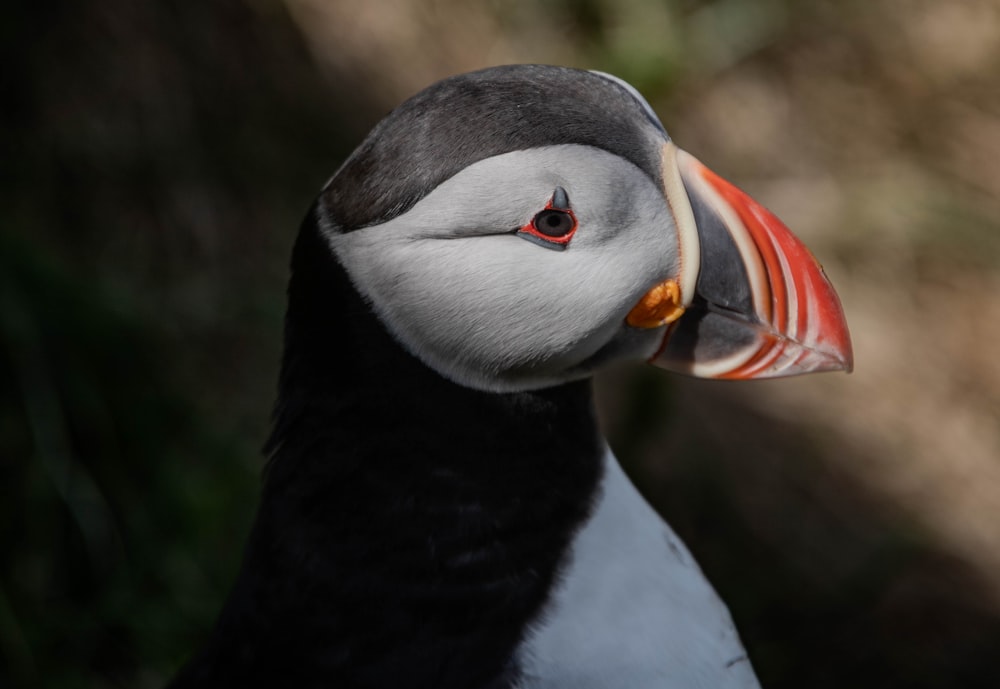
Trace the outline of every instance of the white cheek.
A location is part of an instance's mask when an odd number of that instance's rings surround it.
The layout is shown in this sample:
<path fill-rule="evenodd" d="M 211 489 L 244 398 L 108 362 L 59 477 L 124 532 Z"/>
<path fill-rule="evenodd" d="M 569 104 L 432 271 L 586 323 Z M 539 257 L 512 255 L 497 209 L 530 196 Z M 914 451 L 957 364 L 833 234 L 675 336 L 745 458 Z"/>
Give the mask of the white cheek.
<path fill-rule="evenodd" d="M 423 242 L 402 247 L 385 258 L 390 263 L 388 272 L 397 276 L 385 314 L 405 343 L 436 360 L 497 373 L 503 371 L 558 362 L 607 319 L 607 309 L 579 286 L 588 282 L 580 265 L 564 256 L 514 237 L 481 237 L 469 239 Z M 406 266 L 421 265 L 420 271 L 406 270 Z"/>
<path fill-rule="evenodd" d="M 366 297 L 395 338 L 422 361 L 450 379 L 474 387 L 498 390 L 524 389 L 551 385 L 589 373 L 582 364 L 611 343 L 618 356 L 638 351 L 632 333 L 625 333 L 624 317 L 650 287 L 677 272 L 676 237 L 662 191 L 633 166 L 609 154 L 584 147 L 561 147 L 540 155 L 509 154 L 473 166 L 441 186 L 410 211 L 380 226 L 343 234 L 329 233 L 327 237 L 359 292 Z M 556 169 L 577 172 L 566 184 L 579 221 L 578 231 L 565 251 L 548 250 L 511 234 L 550 195 Z M 470 222 L 481 221 L 482 228 L 462 228 L 455 209 L 475 208 L 475 199 L 482 200 Z M 535 178 L 525 178 L 524 169 L 535 169 Z"/>
<path fill-rule="evenodd" d="M 582 241 L 559 253 L 509 235 L 449 240 L 425 240 L 401 243 L 390 247 L 369 247 L 357 260 L 388 279 L 364 280 L 364 291 L 399 340 L 413 353 L 447 376 L 469 385 L 495 387 L 502 379 L 522 385 L 524 376 L 548 383 L 558 379 L 560 373 L 589 358 L 616 335 L 627 312 L 649 286 L 660 279 L 669 245 L 664 236 L 643 237 L 637 230 L 634 237 L 621 237 L 608 248 L 603 241 Z"/>

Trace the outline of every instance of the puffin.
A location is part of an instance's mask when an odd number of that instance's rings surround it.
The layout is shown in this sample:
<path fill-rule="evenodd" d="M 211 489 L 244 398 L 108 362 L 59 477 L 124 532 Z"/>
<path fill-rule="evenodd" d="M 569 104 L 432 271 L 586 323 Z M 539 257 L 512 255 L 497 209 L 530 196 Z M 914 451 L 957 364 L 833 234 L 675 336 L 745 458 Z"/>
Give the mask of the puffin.
<path fill-rule="evenodd" d="M 292 252 L 281 368 L 260 502 L 236 580 L 212 630 L 169 687 L 399 689 L 746 689 L 760 686 L 731 616 L 687 549 L 629 481 L 598 428 L 591 383 L 593 373 L 616 361 L 647 362 L 682 374 L 715 379 L 755 379 L 852 368 L 851 342 L 839 299 L 816 259 L 776 216 L 674 144 L 648 102 L 629 83 L 608 74 L 553 66 L 508 65 L 445 78 L 405 101 L 378 123 L 322 189 L 303 221 Z"/>

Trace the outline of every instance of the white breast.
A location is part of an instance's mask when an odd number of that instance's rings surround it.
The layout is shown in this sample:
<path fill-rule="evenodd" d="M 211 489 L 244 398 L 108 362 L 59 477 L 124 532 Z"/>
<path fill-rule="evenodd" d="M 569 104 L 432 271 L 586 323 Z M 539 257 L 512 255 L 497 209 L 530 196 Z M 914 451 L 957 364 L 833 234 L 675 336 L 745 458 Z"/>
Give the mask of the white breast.
<path fill-rule="evenodd" d="M 637 492 L 610 451 L 606 453 L 602 491 L 591 517 L 577 535 L 552 598 L 517 653 L 523 676 L 520 689 L 760 689 L 727 609 L 679 539 Z"/>

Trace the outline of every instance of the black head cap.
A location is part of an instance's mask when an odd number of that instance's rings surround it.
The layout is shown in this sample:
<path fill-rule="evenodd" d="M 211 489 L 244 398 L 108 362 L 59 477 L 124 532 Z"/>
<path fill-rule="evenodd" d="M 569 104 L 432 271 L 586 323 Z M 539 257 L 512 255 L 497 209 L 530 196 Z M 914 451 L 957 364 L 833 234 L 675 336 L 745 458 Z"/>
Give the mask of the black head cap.
<path fill-rule="evenodd" d="M 648 108 L 622 85 L 603 75 L 586 71 L 542 65 L 508 65 L 451 77 L 434 84 L 406 101 L 380 122 L 338 171 L 320 197 L 328 220 L 342 232 L 384 222 L 402 213 L 451 176 L 479 160 L 512 151 L 559 144 L 577 144 L 602 148 L 634 163 L 659 183 L 660 179 L 660 148 L 654 143 L 665 136 L 658 124 L 651 121 Z"/>

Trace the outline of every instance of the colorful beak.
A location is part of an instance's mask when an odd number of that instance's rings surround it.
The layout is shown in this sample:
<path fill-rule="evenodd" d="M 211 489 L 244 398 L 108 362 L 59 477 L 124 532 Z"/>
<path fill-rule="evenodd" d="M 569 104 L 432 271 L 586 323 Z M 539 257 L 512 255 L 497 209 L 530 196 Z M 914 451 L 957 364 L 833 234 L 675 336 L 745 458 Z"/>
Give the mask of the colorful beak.
<path fill-rule="evenodd" d="M 738 188 L 716 175 L 692 156 L 666 143 L 672 150 L 664 153 L 664 176 L 667 195 L 677 221 L 682 258 L 697 258 L 697 278 L 692 280 L 693 266 L 686 266 L 681 280 L 683 314 L 669 324 L 660 350 L 650 361 L 659 366 L 700 377 L 731 379 L 769 378 L 821 371 L 852 370 L 853 358 L 850 338 L 840 301 L 816 259 L 779 219 Z"/>

